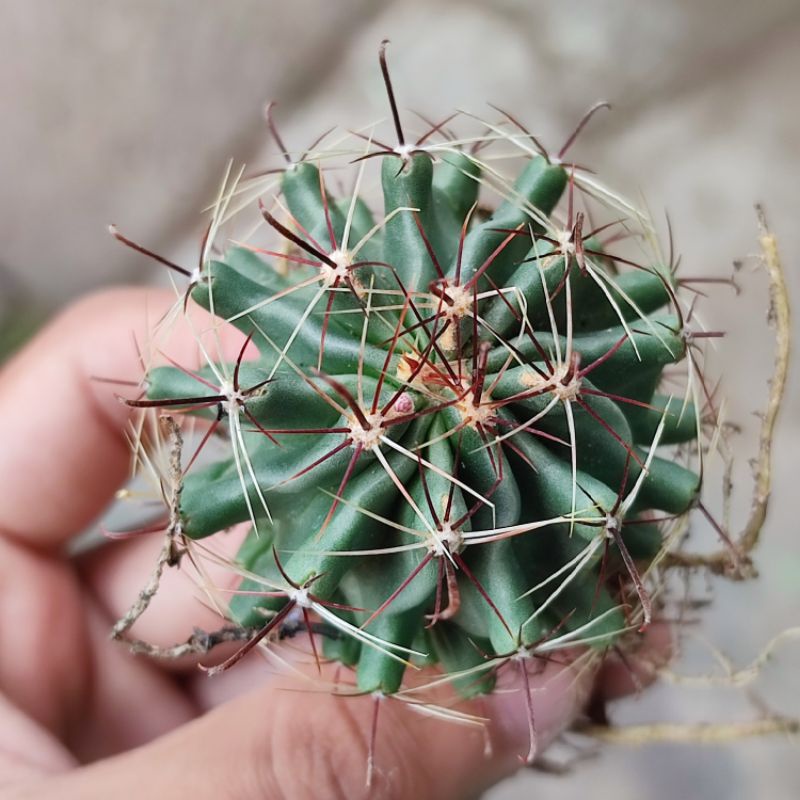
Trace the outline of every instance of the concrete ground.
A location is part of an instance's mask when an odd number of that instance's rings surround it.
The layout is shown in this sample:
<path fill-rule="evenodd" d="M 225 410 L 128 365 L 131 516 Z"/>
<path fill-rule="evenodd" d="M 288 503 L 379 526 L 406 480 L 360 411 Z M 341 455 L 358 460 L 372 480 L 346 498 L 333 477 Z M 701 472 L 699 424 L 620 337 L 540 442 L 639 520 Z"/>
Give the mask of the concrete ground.
<path fill-rule="evenodd" d="M 110 221 L 165 256 L 191 261 L 203 223 L 199 211 L 212 195 L 228 157 L 263 165 L 275 156 L 260 115 L 264 100 L 277 99 L 284 139 L 303 144 L 330 124 L 356 125 L 386 114 L 375 55 L 380 39 L 390 37 L 393 76 L 404 105 L 435 116 L 456 107 L 485 112 L 485 100 L 513 110 L 547 141 L 557 142 L 597 98 L 612 100 L 614 111 L 594 119 L 574 151 L 612 184 L 631 194 L 643 193 L 654 212 L 668 209 L 686 274 L 728 275 L 733 261 L 755 250 L 757 231 L 752 203 L 763 201 L 781 244 L 792 299 L 800 300 L 799 168 L 800 164 L 800 5 L 794 0 L 733 3 L 728 0 L 579 0 L 558 3 L 518 0 L 369 2 L 365 0 L 266 2 L 262 0 L 141 0 L 134 4 L 81 0 L 0 0 L 0 95 L 5 99 L 0 138 L 0 321 L 26 299 L 34 307 L 52 309 L 79 293 L 114 283 L 157 279 L 152 266 L 115 243 L 104 231 Z M 792 798 L 800 796 L 797 742 L 772 739 L 713 746 L 652 745 L 635 750 L 612 746 L 564 779 L 525 773 L 490 792 L 491 800 L 544 796 L 551 800 L 581 796 L 627 798 Z M 714 585 L 715 603 L 704 617 L 702 633 L 742 666 L 776 633 L 800 622 L 800 556 L 792 493 L 800 436 L 800 386 L 795 368 L 776 441 L 774 498 L 758 559 L 762 579 L 747 586 Z M 706 308 L 707 325 L 731 331 L 714 360 L 725 375 L 730 417 L 744 426 L 737 448 L 738 475 L 745 484 L 772 351 L 765 331 L 763 279 L 745 269 L 742 296 L 721 289 Z M 663 686 L 613 708 L 614 721 L 731 719 L 759 713 L 738 694 Z M 758 683 L 759 692 L 782 713 L 800 715 L 797 644 L 783 650 Z"/>

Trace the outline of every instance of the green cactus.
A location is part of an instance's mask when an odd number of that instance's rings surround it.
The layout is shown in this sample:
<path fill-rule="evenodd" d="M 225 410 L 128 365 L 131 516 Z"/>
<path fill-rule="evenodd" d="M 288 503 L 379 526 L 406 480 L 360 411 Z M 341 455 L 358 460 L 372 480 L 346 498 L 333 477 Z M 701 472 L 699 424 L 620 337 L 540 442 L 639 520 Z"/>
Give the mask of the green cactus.
<path fill-rule="evenodd" d="M 242 331 L 258 350 L 258 360 L 209 364 L 197 373 L 171 365 L 149 371 L 147 398 L 131 405 L 198 414 L 230 444 L 228 458 L 187 470 L 180 500 L 181 532 L 196 540 L 248 521 L 252 529 L 236 561 L 244 580 L 229 606 L 232 621 L 256 633 L 221 669 L 292 620 L 322 633 L 325 656 L 355 669 L 359 691 L 396 694 L 409 667 L 437 663 L 464 696 L 491 691 L 495 665 L 542 648 L 581 641 L 599 649 L 651 621 L 652 605 L 643 574 L 662 546 L 663 519 L 683 515 L 699 497 L 699 475 L 678 463 L 675 446 L 697 439 L 700 414 L 680 389 L 661 388 L 664 368 L 685 361 L 689 344 L 675 294 L 680 288 L 666 259 L 617 254 L 623 232 L 647 252 L 650 230 L 638 215 L 593 226 L 578 201 L 627 209 L 564 159 L 571 139 L 557 157 L 548 156 L 529 135 L 508 133 L 510 117 L 474 143 L 453 141 L 440 123 L 413 145 L 405 140 L 382 49 L 381 60 L 398 142 L 394 148 L 369 141 L 353 163 L 356 187 L 380 158 L 381 210 L 358 195 L 339 197 L 330 188 L 329 155 L 315 152 L 295 161 L 287 157 L 276 193 L 261 195 L 260 214 L 279 246 L 229 246 L 218 259 L 205 258 L 187 290 L 192 300 Z M 512 143 L 525 160 L 513 182 L 481 155 L 483 145 L 495 139 Z M 500 201 L 487 211 L 483 194 Z"/>

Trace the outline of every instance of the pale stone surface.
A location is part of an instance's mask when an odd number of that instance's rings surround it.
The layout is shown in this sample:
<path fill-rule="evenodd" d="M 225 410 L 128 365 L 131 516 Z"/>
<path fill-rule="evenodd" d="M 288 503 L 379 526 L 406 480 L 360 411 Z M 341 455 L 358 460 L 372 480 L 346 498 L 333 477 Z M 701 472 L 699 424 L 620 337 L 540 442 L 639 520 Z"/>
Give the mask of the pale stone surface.
<path fill-rule="evenodd" d="M 229 157 L 245 155 L 263 133 L 261 110 L 264 101 L 278 95 L 300 101 L 313 91 L 315 76 L 337 62 L 355 17 L 368 16 L 367 3 L 356 0 L 332 3 L 303 0 L 277 6 L 255 0 L 221 3 L 210 0 L 145 0 L 132 4 L 79 0 L 73 2 L 3 0 L 0 30 L 0 94 L 5 99 L 0 151 L 0 239 L 4 243 L 0 263 L 51 302 L 62 302 L 68 295 L 114 281 L 133 279 L 150 267 L 115 243 L 104 230 L 113 221 L 133 237 L 166 251 L 187 226 L 195 227 L 201 205 L 213 190 L 222 167 Z"/>
<path fill-rule="evenodd" d="M 502 0 L 490 3 L 349 0 L 332 4 L 315 0 L 273 5 L 255 0 L 228 3 L 145 0 L 134 5 L 81 0 L 67 4 L 48 0 L 3 0 L 0 51 L 7 68 L 0 72 L 0 86 L 6 109 L 0 141 L 2 267 L 53 304 L 92 286 L 139 276 L 149 268 L 107 239 L 103 227 L 113 220 L 136 238 L 165 251 L 176 246 L 182 231 L 200 228 L 196 210 L 210 195 L 228 157 L 248 160 L 264 132 L 259 113 L 264 100 L 281 98 L 289 130 L 318 131 L 331 116 L 343 124 L 384 113 L 380 83 L 374 63 L 375 44 L 386 34 L 395 39 L 391 60 L 407 105 L 435 113 L 442 107 L 465 106 L 483 114 L 486 99 L 514 109 L 551 142 L 556 142 L 589 104 L 603 95 L 619 102 L 618 125 L 626 125 L 651 103 L 667 109 L 682 85 L 697 83 L 758 45 L 765 32 L 781 25 L 796 8 L 790 0 L 771 0 L 732 12 L 724 0 L 696 3 L 584 2 L 564 4 Z M 291 114 L 304 103 L 309 110 Z"/>

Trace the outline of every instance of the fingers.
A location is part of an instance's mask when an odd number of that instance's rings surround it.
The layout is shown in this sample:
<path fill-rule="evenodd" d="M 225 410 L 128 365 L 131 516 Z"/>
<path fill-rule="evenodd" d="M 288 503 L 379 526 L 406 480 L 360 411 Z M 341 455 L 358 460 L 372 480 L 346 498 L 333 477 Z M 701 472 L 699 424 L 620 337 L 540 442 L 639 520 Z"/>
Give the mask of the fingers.
<path fill-rule="evenodd" d="M 528 720 L 525 681 L 515 678 L 516 666 L 503 679 L 503 688 L 490 696 L 457 708 L 488 717 L 492 755 L 487 755 L 485 731 L 425 717 L 397 698 L 341 697 L 308 691 L 308 683 L 287 682 L 257 690 L 230 702 L 145 747 L 47 782 L 37 796 L 41 798 L 78 799 L 186 796 L 201 800 L 224 796 L 242 800 L 272 798 L 279 800 L 382 798 L 389 800 L 404 798 L 447 800 L 475 794 L 521 765 L 518 757 L 528 751 Z M 541 670 L 533 669 L 527 678 L 539 742 L 542 748 L 570 722 L 585 701 L 591 676 L 549 663 Z M 374 745 L 374 778 L 370 792 L 365 787 L 375 702 L 379 707 Z M 438 700 L 452 707 L 452 698 L 443 692 Z"/>
<path fill-rule="evenodd" d="M 122 645 L 108 641 L 108 622 L 94 609 L 88 608 L 86 622 L 86 648 L 91 654 L 91 674 L 86 677 L 89 687 L 77 711 L 74 723 L 63 737 L 71 752 L 83 763 L 137 747 L 195 718 L 199 712 L 196 703 L 184 690 L 182 684 L 155 669 L 147 659 L 131 658 Z"/>
<path fill-rule="evenodd" d="M 164 648 L 186 641 L 197 628 L 211 633 L 229 623 L 214 607 L 208 593 L 216 600 L 220 607 L 225 608 L 233 596 L 232 591 L 240 580 L 235 570 L 203 559 L 203 575 L 198 574 L 189 558 L 184 557 L 179 568 L 164 569 L 158 590 L 145 613 L 137 620 L 129 635 Z M 153 534 L 126 541 L 112 543 L 81 558 L 79 563 L 81 576 L 104 611 L 108 628 L 125 614 L 151 575 L 163 542 L 163 535 Z M 238 526 L 230 531 L 218 534 L 205 544 L 224 558 L 233 559 L 248 532 L 248 526 Z M 215 650 L 213 654 L 154 662 L 168 669 L 195 670 L 198 662 L 213 663 L 221 657 Z"/>
<path fill-rule="evenodd" d="M 41 774 L 71 769 L 77 766 L 76 759 L 52 733 L 38 724 L 2 695 L 0 693 L 0 777 L 0 787 L 29 783 Z"/>
<path fill-rule="evenodd" d="M 0 755 L 17 756 L 18 762 L 27 754 L 29 763 L 41 765 L 50 760 L 51 748 L 45 747 L 45 738 L 59 739 L 78 757 L 106 755 L 114 748 L 127 748 L 146 741 L 196 715 L 198 709 L 181 685 L 155 670 L 146 659 L 131 659 L 121 646 L 108 641 L 108 620 L 102 619 L 85 596 L 85 590 L 63 559 L 46 557 L 12 541 L 0 538 L 0 585 L 3 591 L 0 607 L 0 695 L 19 712 L 15 717 L 0 703 Z M 31 731 L 38 731 L 43 743 L 33 748 L 26 743 L 33 741 Z"/>
<path fill-rule="evenodd" d="M 658 670 L 663 667 L 670 661 L 673 651 L 673 627 L 666 623 L 653 623 L 639 639 L 627 639 L 625 649 L 618 649 L 609 653 L 598 673 L 597 688 L 597 697 L 603 701 L 610 701 L 640 691 L 655 680 Z"/>
<path fill-rule="evenodd" d="M 96 294 L 66 310 L 0 372 L 0 418 L 3 428 L 3 445 L 0 449 L 0 484 L 3 490 L 3 502 L 0 506 L 0 530 L 34 546 L 56 546 L 87 525 L 97 514 L 126 476 L 131 452 L 123 433 L 130 411 L 114 397 L 120 387 L 94 381 L 93 376 L 136 381 L 143 375 L 136 343 L 148 343 L 153 327 L 175 301 L 174 293 L 165 290 L 123 289 Z M 194 366 L 197 362 L 197 348 L 191 329 L 177 326 L 169 341 L 169 354 L 176 359 Z M 233 354 L 244 338 L 230 326 L 223 326 Z M 210 318 L 198 309 L 194 312 L 201 328 Z"/>

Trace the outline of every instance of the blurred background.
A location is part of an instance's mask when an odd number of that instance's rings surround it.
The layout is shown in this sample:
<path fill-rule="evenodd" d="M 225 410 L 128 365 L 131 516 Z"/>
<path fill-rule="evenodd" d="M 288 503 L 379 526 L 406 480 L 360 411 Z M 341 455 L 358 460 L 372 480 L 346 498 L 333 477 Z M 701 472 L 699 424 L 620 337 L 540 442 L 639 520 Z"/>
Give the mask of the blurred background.
<path fill-rule="evenodd" d="M 731 276 L 733 262 L 757 251 L 756 201 L 764 203 L 782 250 L 792 300 L 800 301 L 800 87 L 800 4 L 795 0 L 732 3 L 728 0 L 586 0 L 374 1 L 163 0 L 111 3 L 94 0 L 0 0 L 0 91 L 4 107 L 0 144 L 0 360 L 46 317 L 71 298 L 103 286 L 160 279 L 154 264 L 117 244 L 104 230 L 109 222 L 166 257 L 193 267 L 204 220 L 200 211 L 213 196 L 229 157 L 260 166 L 279 164 L 261 115 L 265 100 L 277 100 L 281 132 L 289 148 L 301 149 L 330 125 L 357 126 L 387 114 L 376 54 L 381 38 L 392 39 L 389 57 L 401 105 L 439 118 L 456 107 L 487 114 L 487 100 L 512 111 L 549 145 L 558 144 L 595 100 L 608 99 L 615 109 L 594 118 L 572 153 L 628 195 L 644 195 L 656 219 L 671 218 L 684 275 Z M 550 800 L 586 795 L 616 798 L 800 798 L 799 742 L 772 738 L 721 745 L 604 746 L 599 755 L 576 765 L 567 778 L 524 773 L 491 791 L 490 800 L 545 796 Z M 749 585 L 701 582 L 699 592 L 714 601 L 687 641 L 678 671 L 708 671 L 710 658 L 696 639 L 708 639 L 739 666 L 748 664 L 773 635 L 800 623 L 800 527 L 791 509 L 800 443 L 800 393 L 794 368 L 777 435 L 773 504 L 757 559 L 762 577 Z M 728 287 L 714 288 L 703 319 L 710 328 L 730 331 L 713 357 L 713 371 L 724 372 L 729 417 L 743 427 L 735 442 L 740 511 L 747 510 L 759 409 L 765 402 L 772 351 L 764 276 L 745 260 L 739 297 Z M 742 691 L 676 687 L 664 682 L 643 696 L 619 703 L 610 710 L 614 723 L 757 719 L 761 707 Z M 753 687 L 775 712 L 800 716 L 800 643 L 789 643 L 769 662 Z"/>

